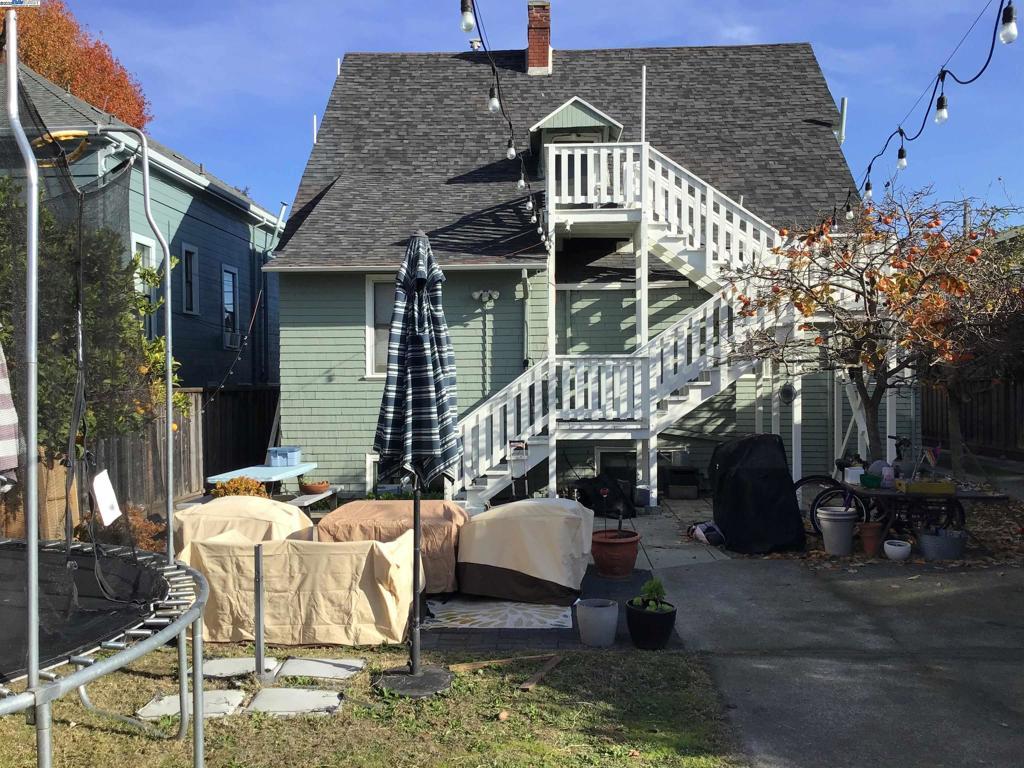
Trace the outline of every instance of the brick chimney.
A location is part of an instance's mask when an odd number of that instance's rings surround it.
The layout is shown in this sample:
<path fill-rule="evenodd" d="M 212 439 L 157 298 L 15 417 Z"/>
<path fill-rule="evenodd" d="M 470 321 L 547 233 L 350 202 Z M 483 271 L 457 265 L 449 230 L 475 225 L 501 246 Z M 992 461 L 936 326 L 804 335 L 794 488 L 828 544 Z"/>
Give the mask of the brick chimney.
<path fill-rule="evenodd" d="M 550 0 L 528 0 L 528 46 L 526 52 L 526 66 L 528 75 L 551 75 L 552 59 L 550 42 L 551 14 L 551 7 Z"/>

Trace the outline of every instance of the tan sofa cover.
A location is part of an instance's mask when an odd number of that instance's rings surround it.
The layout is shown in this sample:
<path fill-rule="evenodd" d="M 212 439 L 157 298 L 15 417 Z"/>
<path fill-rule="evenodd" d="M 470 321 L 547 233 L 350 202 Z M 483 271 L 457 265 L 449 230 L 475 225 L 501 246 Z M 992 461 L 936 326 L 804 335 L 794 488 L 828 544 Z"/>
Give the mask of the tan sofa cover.
<path fill-rule="evenodd" d="M 265 627 L 267 643 L 286 645 L 332 644 L 345 645 L 370 645 L 403 642 L 411 606 L 413 541 L 411 532 L 391 542 L 324 543 L 296 540 L 263 541 Z M 254 641 L 254 540 L 232 530 L 206 540 L 189 542 L 179 557 L 203 573 L 210 584 L 210 596 L 203 617 L 205 639 L 214 642 Z"/>
<path fill-rule="evenodd" d="M 313 527 L 312 521 L 297 507 L 286 503 L 264 498 L 247 496 L 229 496 L 211 500 L 207 503 L 193 506 L 175 513 L 174 524 L 176 551 L 181 551 L 189 542 L 207 540 L 225 532 L 238 532 L 251 542 L 281 540 Z"/>
<path fill-rule="evenodd" d="M 469 519 L 465 511 L 453 502 L 441 500 L 423 500 L 421 504 L 422 532 L 422 561 L 426 581 L 424 591 L 429 594 L 457 591 L 456 555 L 460 529 Z M 412 528 L 412 500 L 382 501 L 359 500 L 346 503 L 320 520 L 317 527 L 319 541 L 391 541 Z"/>
<path fill-rule="evenodd" d="M 526 602 L 571 604 L 578 596 L 589 560 L 593 527 L 593 512 L 576 501 L 567 499 L 528 499 L 495 507 L 472 518 L 461 530 L 458 558 L 458 575 L 461 591 L 465 593 Z"/>

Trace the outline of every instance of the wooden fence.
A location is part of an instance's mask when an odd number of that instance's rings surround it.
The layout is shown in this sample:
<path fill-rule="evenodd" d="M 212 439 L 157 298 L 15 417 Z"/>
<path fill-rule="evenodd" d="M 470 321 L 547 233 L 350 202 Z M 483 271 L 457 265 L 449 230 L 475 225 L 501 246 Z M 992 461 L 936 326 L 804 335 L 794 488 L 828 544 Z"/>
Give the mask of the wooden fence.
<path fill-rule="evenodd" d="M 208 476 L 243 467 L 264 463 L 278 403 L 279 386 L 264 385 L 221 389 L 217 393 L 206 392 L 207 405 L 203 414 L 203 453 L 205 472 Z"/>
<path fill-rule="evenodd" d="M 203 492 L 206 476 L 248 465 L 263 463 L 277 405 L 278 387 L 265 386 L 224 389 L 211 398 L 212 390 L 180 389 L 189 400 L 188 413 L 175 415 L 176 430 L 173 443 L 175 473 L 173 495 L 176 500 Z M 121 504 L 140 505 L 151 514 L 162 514 L 166 504 L 164 420 L 158 417 L 141 433 L 94 440 L 90 445 L 97 471 L 107 470 Z M 40 462 L 40 533 L 43 538 L 59 538 L 63 536 L 65 470 L 59 463 Z M 24 536 L 23 501 L 16 490 L 5 497 L 0 508 L 0 534 L 17 538 Z M 77 482 L 72 494 L 73 518 L 78 521 L 77 509 L 88 510 L 88 483 Z M 78 478 L 87 477 L 85 462 L 78 462 Z"/>
<path fill-rule="evenodd" d="M 1009 382 L 1001 381 L 978 386 L 967 401 L 961 405 L 960 414 L 961 429 L 965 442 L 973 452 L 985 455 L 1024 459 L 1024 382 Z M 925 440 L 948 446 L 948 399 L 944 391 L 938 388 L 922 387 L 922 432 Z"/>

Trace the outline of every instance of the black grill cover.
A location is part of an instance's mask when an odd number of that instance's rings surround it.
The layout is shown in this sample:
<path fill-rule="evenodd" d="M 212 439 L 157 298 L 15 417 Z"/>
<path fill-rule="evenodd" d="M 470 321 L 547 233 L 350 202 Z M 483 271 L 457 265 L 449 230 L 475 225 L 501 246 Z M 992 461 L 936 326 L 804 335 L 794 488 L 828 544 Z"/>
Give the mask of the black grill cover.
<path fill-rule="evenodd" d="M 709 478 L 714 496 L 713 501 L 714 521 L 725 537 L 727 548 L 740 553 L 761 554 L 777 551 L 804 549 L 805 534 L 783 443 L 779 436 L 772 434 L 758 434 L 723 443 L 714 450 L 709 467 Z"/>

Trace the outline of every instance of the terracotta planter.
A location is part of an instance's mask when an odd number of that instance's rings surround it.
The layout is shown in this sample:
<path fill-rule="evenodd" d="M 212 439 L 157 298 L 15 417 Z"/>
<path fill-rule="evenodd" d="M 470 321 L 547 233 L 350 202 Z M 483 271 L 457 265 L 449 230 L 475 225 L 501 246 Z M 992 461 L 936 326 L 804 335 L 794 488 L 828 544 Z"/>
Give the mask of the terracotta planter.
<path fill-rule="evenodd" d="M 592 554 L 598 575 L 607 579 L 624 580 L 630 578 L 638 555 L 639 534 L 631 531 L 620 531 L 614 529 L 595 531 L 592 536 Z"/>
<path fill-rule="evenodd" d="M 862 547 L 865 554 L 873 558 L 878 555 L 882 543 L 881 538 L 883 525 L 879 522 L 863 522 L 859 524 L 858 530 Z"/>
<path fill-rule="evenodd" d="M 310 483 L 301 482 L 299 485 L 301 493 L 307 495 L 313 495 L 325 492 L 329 489 L 330 485 L 328 480 L 327 480 Z"/>

